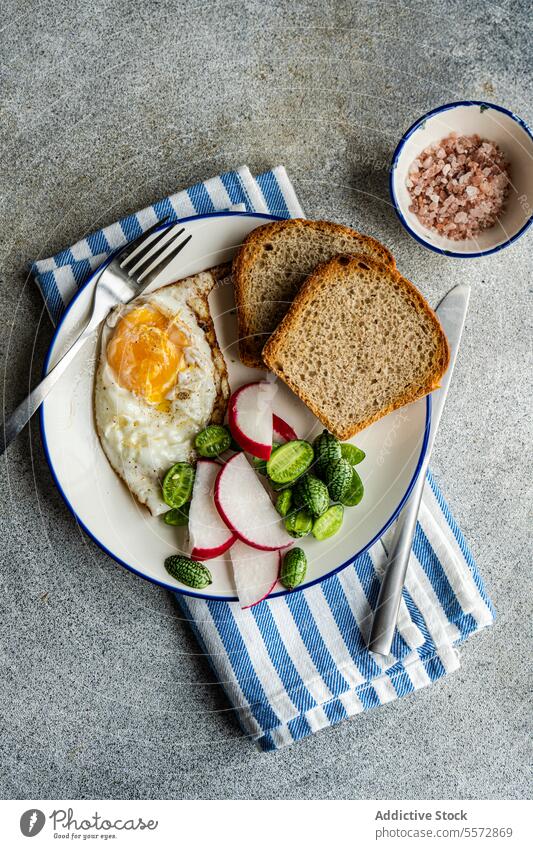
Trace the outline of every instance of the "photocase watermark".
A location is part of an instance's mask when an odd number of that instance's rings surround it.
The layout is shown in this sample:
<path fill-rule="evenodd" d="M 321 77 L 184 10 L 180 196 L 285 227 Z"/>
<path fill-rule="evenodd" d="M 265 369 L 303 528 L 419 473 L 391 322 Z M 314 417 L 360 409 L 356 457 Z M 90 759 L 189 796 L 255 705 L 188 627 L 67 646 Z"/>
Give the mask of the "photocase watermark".
<path fill-rule="evenodd" d="M 40 834 L 48 818 L 56 839 L 84 840 L 88 838 L 108 840 L 115 838 L 122 832 L 143 831 L 154 831 L 158 828 L 159 822 L 153 819 L 145 820 L 141 817 L 123 818 L 110 819 L 96 812 L 88 816 L 76 817 L 73 808 L 53 810 L 47 817 L 43 811 L 33 808 L 24 812 L 20 819 L 20 831 L 26 837 L 32 837 Z"/>
<path fill-rule="evenodd" d="M 26 837 L 32 837 L 39 834 L 46 822 L 46 816 L 40 809 L 29 809 L 23 813 L 20 819 L 20 829 L 22 834 Z"/>

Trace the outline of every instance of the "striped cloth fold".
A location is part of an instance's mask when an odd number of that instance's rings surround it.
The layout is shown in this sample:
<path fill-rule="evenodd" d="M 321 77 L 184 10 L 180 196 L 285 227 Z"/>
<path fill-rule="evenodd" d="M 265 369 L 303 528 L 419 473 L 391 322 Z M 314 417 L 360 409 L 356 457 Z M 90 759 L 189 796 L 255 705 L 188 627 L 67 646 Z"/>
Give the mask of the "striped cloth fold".
<path fill-rule="evenodd" d="M 390 658 L 380 659 L 367 651 L 366 644 L 392 529 L 368 551 L 341 572 L 301 592 L 265 601 L 250 610 L 241 610 L 238 604 L 175 595 L 231 704 L 244 731 L 263 751 L 275 750 L 358 713 L 408 695 L 459 668 L 458 645 L 470 635 L 493 623 L 494 611 L 470 551 L 433 477 L 428 473 Z M 90 235 L 50 259 L 34 261 L 32 269 L 53 321 L 57 323 L 70 299 L 107 255 L 167 215 L 175 219 L 232 208 L 274 214 L 284 217 L 304 217 L 286 170 L 279 166 L 254 179 L 247 167 L 209 179 Z"/>
<path fill-rule="evenodd" d="M 493 623 L 494 611 L 468 547 L 431 474 L 428 474 L 391 654 L 386 660 L 369 653 L 366 644 L 378 595 L 387 550 L 385 537 L 341 572 L 304 591 L 262 603 L 249 610 L 241 610 L 238 604 L 179 597 L 179 602 L 230 701 L 244 731 L 265 751 L 278 749 L 351 716 L 405 696 L 428 685 L 460 667 L 457 646 L 469 635 Z"/>
<path fill-rule="evenodd" d="M 254 179 L 248 168 L 244 166 L 235 170 L 207 180 L 161 200 L 146 208 L 86 236 L 75 244 L 46 259 L 33 261 L 31 270 L 40 289 L 53 322 L 57 324 L 66 306 L 94 270 L 113 252 L 141 234 L 155 223 L 168 216 L 172 220 L 227 210 L 235 210 L 273 214 L 282 217 L 303 217 L 303 213 L 291 183 L 283 166 L 278 166 Z"/>

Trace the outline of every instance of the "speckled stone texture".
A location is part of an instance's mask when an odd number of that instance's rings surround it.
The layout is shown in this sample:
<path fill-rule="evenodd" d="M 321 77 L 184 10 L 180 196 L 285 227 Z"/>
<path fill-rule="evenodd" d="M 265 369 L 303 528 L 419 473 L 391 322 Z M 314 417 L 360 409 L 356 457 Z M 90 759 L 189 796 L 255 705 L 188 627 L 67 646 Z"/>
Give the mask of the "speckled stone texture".
<path fill-rule="evenodd" d="M 170 595 L 115 565 L 80 532 L 53 484 L 42 452 L 36 420 L 1 461 L 2 612 L 0 618 L 0 795 L 6 798 L 473 798 L 526 796 L 529 589 L 528 516 L 531 507 L 528 408 L 531 396 L 531 234 L 498 255 L 479 260 L 449 260 L 424 250 L 401 229 L 388 200 L 387 167 L 400 134 L 422 113 L 439 104 L 462 98 L 487 98 L 532 119 L 530 5 L 526 2 L 371 2 L 226 0 L 141 2 L 137 0 L 0 0 L 0 194 L 1 363 L 5 403 L 9 411 L 37 378 L 53 331 L 26 268 L 30 259 L 47 256 L 96 228 L 193 182 L 246 162 L 256 172 L 284 162 L 308 215 L 346 222 L 381 239 L 395 254 L 399 268 L 419 286 L 433 305 L 459 280 L 472 284 L 472 299 L 461 352 L 432 467 L 470 543 L 498 612 L 498 623 L 462 647 L 462 670 L 427 690 L 347 722 L 277 754 L 261 755 L 241 734 L 225 699 Z"/>

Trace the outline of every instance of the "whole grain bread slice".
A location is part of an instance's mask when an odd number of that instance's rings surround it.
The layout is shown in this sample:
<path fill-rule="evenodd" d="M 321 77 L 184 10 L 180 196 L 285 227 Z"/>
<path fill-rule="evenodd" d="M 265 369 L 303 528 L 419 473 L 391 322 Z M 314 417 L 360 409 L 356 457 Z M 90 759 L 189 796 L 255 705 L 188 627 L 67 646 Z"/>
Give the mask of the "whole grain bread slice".
<path fill-rule="evenodd" d="M 348 253 L 364 253 L 394 268 L 395 264 L 392 254 L 376 240 L 345 226 L 329 222 L 300 219 L 293 219 L 272 223 L 256 228 L 245 240 L 232 263 L 238 319 L 240 360 L 247 366 L 263 368 L 262 348 L 285 314 L 306 277 L 320 264 L 339 254 Z"/>
<path fill-rule="evenodd" d="M 394 269 L 364 255 L 340 256 L 318 267 L 307 279 L 284 318 L 263 349 L 264 361 L 304 402 L 328 429 L 341 440 L 347 439 L 390 412 L 423 396 L 437 388 L 449 362 L 448 342 L 437 317 L 415 286 Z"/>

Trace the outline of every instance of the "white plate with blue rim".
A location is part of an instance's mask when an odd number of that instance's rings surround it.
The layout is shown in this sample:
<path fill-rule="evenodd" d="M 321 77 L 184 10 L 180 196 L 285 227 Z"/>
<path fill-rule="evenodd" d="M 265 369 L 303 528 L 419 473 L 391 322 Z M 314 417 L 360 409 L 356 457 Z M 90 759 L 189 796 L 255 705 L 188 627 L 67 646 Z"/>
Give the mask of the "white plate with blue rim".
<path fill-rule="evenodd" d="M 186 530 L 169 526 L 138 503 L 112 469 L 100 445 L 94 422 L 93 388 L 98 349 L 98 333 L 93 335 L 41 408 L 41 431 L 46 456 L 53 476 L 66 504 L 85 531 L 110 557 L 134 573 L 167 588 L 192 596 L 230 601 L 237 598 L 228 554 L 208 562 L 214 583 L 202 591 L 191 590 L 173 579 L 164 568 L 165 557 L 186 549 Z M 316 583 L 346 567 L 376 542 L 397 516 L 416 481 L 427 446 L 431 404 L 429 396 L 388 415 L 352 439 L 367 455 L 358 468 L 365 487 L 365 496 L 358 506 L 346 509 L 343 527 L 333 538 L 320 542 L 310 537 L 298 541 L 308 556 L 308 572 L 301 589 Z M 242 241 L 256 227 L 276 218 L 264 214 L 227 212 L 183 219 L 183 225 L 192 238 L 185 250 L 150 285 L 151 290 L 231 260 Z M 241 365 L 237 351 L 237 329 L 232 285 L 219 285 L 209 297 L 218 340 L 226 361 L 231 389 L 263 378 L 265 373 Z M 68 348 L 88 317 L 96 278 L 96 271 L 71 302 L 56 331 L 46 358 L 45 371 L 52 367 Z M 274 411 L 289 423 L 300 437 L 311 440 L 324 428 L 302 402 L 279 381 Z M 277 586 L 271 596 L 286 594 L 284 588 Z"/>

